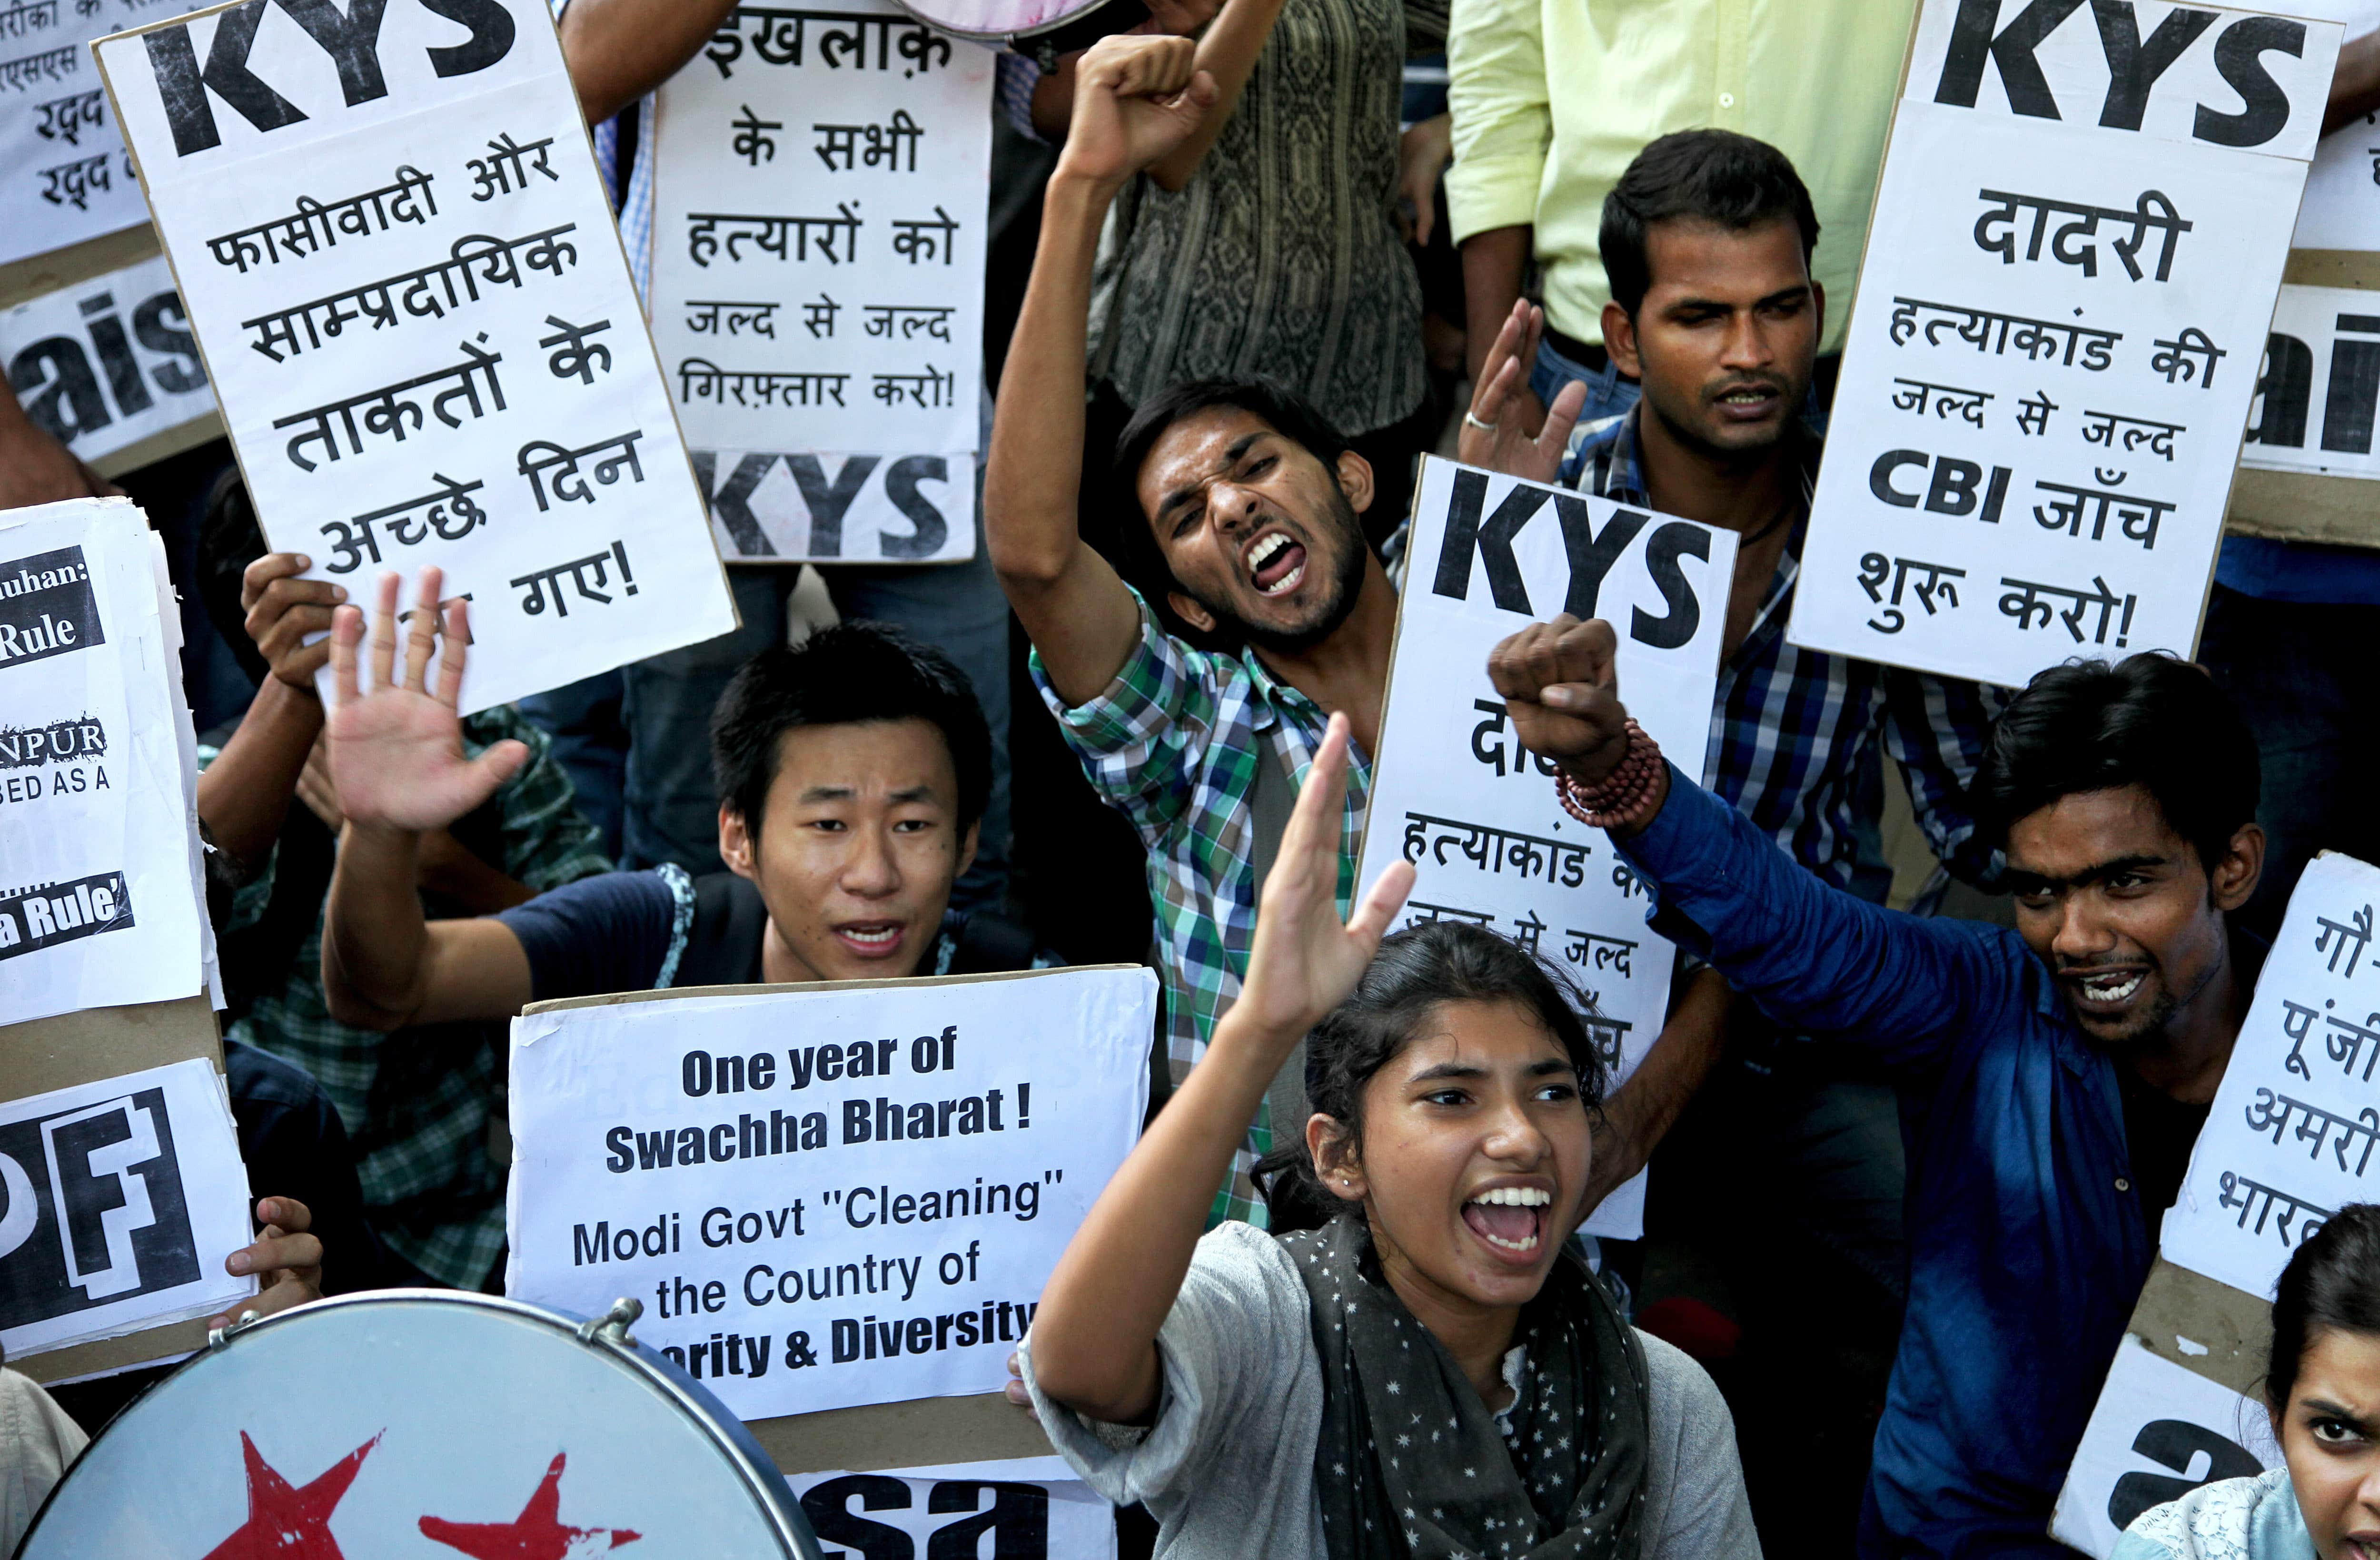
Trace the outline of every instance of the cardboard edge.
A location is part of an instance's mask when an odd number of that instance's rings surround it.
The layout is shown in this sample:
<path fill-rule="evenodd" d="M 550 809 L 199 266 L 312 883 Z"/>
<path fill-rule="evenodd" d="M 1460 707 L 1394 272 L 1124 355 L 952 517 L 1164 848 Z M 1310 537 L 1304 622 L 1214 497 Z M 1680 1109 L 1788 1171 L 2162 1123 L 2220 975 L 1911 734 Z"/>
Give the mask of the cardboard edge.
<path fill-rule="evenodd" d="M 208 1060 L 220 1077 L 225 1070 L 217 1020 L 210 998 L 202 990 L 188 997 L 157 1002 L 88 1009 L 0 1027 L 0 1102 L 13 1101 L 196 1058 Z"/>
<path fill-rule="evenodd" d="M 2271 1346 L 2270 1302 L 2160 1257 L 2156 1259 L 2125 1330 L 2153 1355 L 2256 1402 L 2262 1402 L 2263 1381 Z M 2195 1348 L 2181 1347 L 2184 1338 Z"/>
<path fill-rule="evenodd" d="M 978 974 L 904 978 L 894 981 L 851 981 L 781 984 L 729 985 L 601 994 L 536 1002 L 524 1007 L 518 1015 L 524 1018 L 550 1012 L 690 998 L 717 998 L 939 987 L 1005 982 L 1089 972 L 1148 971 L 1147 964 L 1114 962 Z"/>
<path fill-rule="evenodd" d="M 70 288 L 158 256 L 163 252 L 152 223 L 139 224 L 0 265 L 0 309 L 7 309 L 52 293 Z"/>
<path fill-rule="evenodd" d="M 744 1422 L 782 1472 L 791 1479 L 824 1471 L 870 1471 L 1050 1456 L 1056 1450 L 1032 1412 L 1010 1402 L 1003 1393 L 927 1398 L 834 1409 Z"/>
<path fill-rule="evenodd" d="M 6 1358 L 7 1368 L 43 1385 L 78 1379 L 109 1375 L 203 1349 L 208 1345 L 208 1322 L 202 1317 L 46 1350 Z"/>

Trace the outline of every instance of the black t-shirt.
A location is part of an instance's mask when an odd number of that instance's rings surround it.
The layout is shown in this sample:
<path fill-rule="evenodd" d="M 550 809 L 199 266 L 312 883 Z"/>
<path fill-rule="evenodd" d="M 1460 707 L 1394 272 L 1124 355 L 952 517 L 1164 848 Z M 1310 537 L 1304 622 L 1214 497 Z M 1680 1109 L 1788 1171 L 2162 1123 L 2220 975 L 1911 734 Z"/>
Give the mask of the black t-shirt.
<path fill-rule="evenodd" d="M 2180 1103 L 2141 1080 L 2133 1069 L 2119 1058 L 2117 1067 L 2131 1174 L 2154 1238 L 2163 1215 L 2177 1200 L 2195 1141 L 2210 1116 L 2211 1105 Z"/>

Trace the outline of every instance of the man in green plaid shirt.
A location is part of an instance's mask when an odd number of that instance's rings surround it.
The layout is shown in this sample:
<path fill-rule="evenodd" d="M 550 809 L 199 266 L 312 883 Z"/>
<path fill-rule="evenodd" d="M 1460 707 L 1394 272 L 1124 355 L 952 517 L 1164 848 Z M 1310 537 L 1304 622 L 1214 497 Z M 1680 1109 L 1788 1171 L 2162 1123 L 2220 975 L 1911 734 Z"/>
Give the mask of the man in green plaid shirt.
<path fill-rule="evenodd" d="M 1324 419 L 1292 395 L 1268 384 L 1220 380 L 1184 384 L 1142 403 L 1118 445 L 1114 502 L 1138 508 L 1118 527 L 1135 590 L 1077 532 L 1085 429 L 1086 337 L 1094 253 L 1104 215 L 1122 187 L 1230 112 L 1184 39 L 1118 38 L 1105 41 L 1080 62 L 1071 130 L 1047 192 L 1038 257 L 1002 382 L 985 491 L 986 538 L 1007 596 L 1035 644 L 1031 671 L 1098 790 L 1133 821 L 1149 850 L 1148 878 L 1163 949 L 1171 1060 L 1177 1079 L 1196 1060 L 1245 972 L 1259 889 L 1255 873 L 1258 766 L 1277 764 L 1293 787 L 1302 782 L 1330 712 L 1348 714 L 1357 746 L 1342 828 L 1342 912 L 1347 908 L 1395 628 L 1395 592 L 1358 524 L 1374 493 L 1371 468 Z M 1245 1173 L 1272 1140 L 1262 1119 L 1254 1124 L 1214 1216 L 1265 1222 Z M 1178 634 L 1160 623 L 1150 603 L 1161 602 Z"/>

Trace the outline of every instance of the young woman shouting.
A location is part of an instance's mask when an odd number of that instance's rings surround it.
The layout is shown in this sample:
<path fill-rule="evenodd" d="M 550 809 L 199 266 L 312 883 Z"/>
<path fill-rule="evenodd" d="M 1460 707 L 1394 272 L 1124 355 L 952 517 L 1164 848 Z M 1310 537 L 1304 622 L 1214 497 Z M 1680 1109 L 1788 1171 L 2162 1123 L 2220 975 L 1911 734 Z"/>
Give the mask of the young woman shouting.
<path fill-rule="evenodd" d="M 1043 1423 L 1072 1465 L 1111 1501 L 1144 1503 L 1159 1521 L 1164 1560 L 1393 1557 L 1757 1557 L 1729 1415 L 1706 1375 L 1682 1354 L 1630 1328 L 1605 1290 L 1564 1244 L 1582 1216 L 1599 1072 L 1592 1045 L 1554 976 L 1511 943 L 1464 924 L 1433 923 L 1382 939 L 1413 882 L 1409 865 L 1392 865 L 1343 925 L 1337 913 L 1338 825 L 1347 768 L 1347 722 L 1334 716 L 1265 886 L 1246 983 L 1201 1061 L 1101 1196 L 1047 1286 L 1019 1366 Z M 1303 1035 L 1312 1109 L 1300 1164 L 1275 1173 L 1270 1201 L 1281 1223 L 1324 1215 L 1323 1227 L 1279 1237 L 1239 1224 L 1199 1234 L 1212 1193 L 1272 1079 Z"/>

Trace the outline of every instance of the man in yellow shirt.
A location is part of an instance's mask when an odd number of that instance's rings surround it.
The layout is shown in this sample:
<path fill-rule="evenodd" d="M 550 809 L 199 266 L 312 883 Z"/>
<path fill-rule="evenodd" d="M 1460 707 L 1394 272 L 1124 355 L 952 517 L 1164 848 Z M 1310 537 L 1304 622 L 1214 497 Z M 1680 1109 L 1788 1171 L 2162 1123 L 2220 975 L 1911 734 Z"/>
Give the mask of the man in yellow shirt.
<path fill-rule="evenodd" d="M 1822 398 L 1830 393 L 1915 2 L 1912 0 L 1464 0 L 1454 7 L 1449 45 L 1455 159 L 1446 176 L 1453 235 L 1463 252 L 1473 378 L 1520 295 L 1530 259 L 1543 266 L 1547 328 L 1520 413 L 1532 429 L 1564 381 L 1588 381 L 1585 422 L 1624 412 L 1637 394 L 1604 356 L 1598 320 L 1609 295 L 1597 243 L 1604 198 L 1644 145 L 1668 132 L 1707 126 L 1751 135 L 1785 151 L 1809 188 L 1824 237 L 1811 269 L 1831 303 L 1815 380 Z"/>

